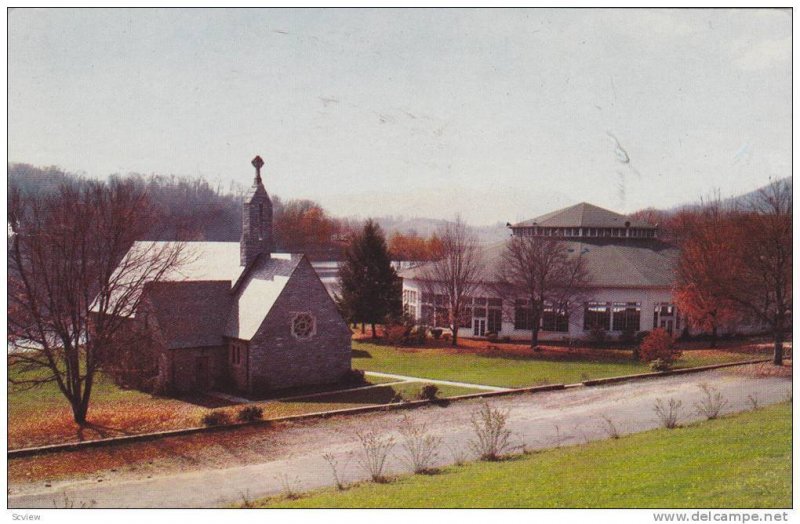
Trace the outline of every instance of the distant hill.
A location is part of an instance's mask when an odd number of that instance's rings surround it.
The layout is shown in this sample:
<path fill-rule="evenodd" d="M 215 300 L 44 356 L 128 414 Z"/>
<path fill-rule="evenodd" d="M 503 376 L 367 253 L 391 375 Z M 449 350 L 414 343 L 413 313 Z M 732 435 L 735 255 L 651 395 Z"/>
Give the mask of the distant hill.
<path fill-rule="evenodd" d="M 424 237 L 429 237 L 434 234 L 437 230 L 448 223 L 446 220 L 420 217 L 407 218 L 403 217 L 384 216 L 374 218 L 379 224 L 389 238 L 395 232 L 406 234 L 414 234 Z M 509 236 L 509 231 L 504 224 L 498 222 L 497 224 L 486 226 L 470 226 L 477 236 L 480 243 L 491 243 L 503 240 Z"/>
<path fill-rule="evenodd" d="M 722 200 L 723 207 L 748 207 L 759 195 L 761 191 L 768 187 L 768 184 L 747 193 L 740 195 L 723 199 Z M 699 202 L 695 202 L 674 206 L 665 210 L 668 212 L 674 212 L 684 210 L 689 210 L 698 208 L 703 205 Z M 792 176 L 776 180 L 781 183 L 787 183 L 790 189 L 792 188 Z"/>

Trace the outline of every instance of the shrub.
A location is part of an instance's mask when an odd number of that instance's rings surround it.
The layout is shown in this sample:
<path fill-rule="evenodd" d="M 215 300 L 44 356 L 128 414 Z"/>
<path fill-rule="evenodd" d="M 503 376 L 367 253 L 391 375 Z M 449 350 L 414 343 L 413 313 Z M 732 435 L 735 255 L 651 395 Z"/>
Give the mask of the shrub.
<path fill-rule="evenodd" d="M 367 383 L 364 371 L 357 369 L 349 369 L 345 374 L 342 380 L 344 384 L 356 386 L 362 385 Z"/>
<path fill-rule="evenodd" d="M 704 398 L 695 404 L 697 414 L 703 416 L 709 420 L 716 419 L 724 408 L 728 405 L 728 402 L 716 388 L 704 384 L 698 385 L 704 393 Z"/>
<path fill-rule="evenodd" d="M 434 465 L 438 457 L 438 450 L 441 444 L 442 439 L 434 436 L 427 433 L 427 427 L 425 424 L 419 425 L 412 423 L 408 417 L 404 417 L 403 427 L 400 431 L 403 440 L 402 445 L 404 452 L 404 460 L 412 469 L 414 473 L 431 473 L 435 471 Z"/>
<path fill-rule="evenodd" d="M 652 362 L 658 360 L 662 361 L 661 365 L 669 367 L 683 354 L 674 348 L 674 342 L 672 336 L 663 329 L 659 328 L 654 330 L 644 338 L 640 346 L 639 351 L 641 360 L 647 362 Z"/>
<path fill-rule="evenodd" d="M 472 415 L 471 422 L 476 438 L 469 443 L 471 448 L 482 460 L 493 461 L 499 460 L 504 452 L 508 449 L 511 433 L 506 427 L 508 416 L 508 411 L 494 408 L 484 403 L 480 409 Z"/>
<path fill-rule="evenodd" d="M 391 437 L 384 437 L 380 436 L 374 431 L 360 431 L 355 434 L 361 447 L 358 459 L 358 463 L 374 482 L 383 483 L 388 480 L 385 474 L 385 470 L 386 464 L 390 451 L 394 445 L 394 439 Z"/>
<path fill-rule="evenodd" d="M 449 333 L 443 333 L 442 336 L 442 340 L 446 342 L 450 340 L 451 338 L 451 334 Z"/>
<path fill-rule="evenodd" d="M 225 425 L 231 423 L 231 417 L 229 413 L 225 411 L 215 410 L 205 414 L 202 418 L 202 423 L 206 426 L 214 426 Z"/>
<path fill-rule="evenodd" d="M 678 427 L 679 414 L 682 403 L 680 400 L 670 398 L 668 403 L 664 403 L 661 399 L 657 399 L 654 408 L 654 410 L 664 428 L 671 429 Z"/>
<path fill-rule="evenodd" d="M 240 409 L 237 416 L 238 420 L 244 422 L 251 422 L 263 419 L 263 408 L 256 406 L 247 406 Z"/>
<path fill-rule="evenodd" d="M 511 337 L 507 335 L 505 336 L 503 336 L 501 340 L 504 343 L 510 343 L 511 341 Z"/>
<path fill-rule="evenodd" d="M 619 431 L 616 425 L 612 419 L 608 415 L 603 415 L 602 418 L 605 423 L 604 428 L 608 436 L 612 439 L 619 439 L 620 435 Z"/>
<path fill-rule="evenodd" d="M 633 329 L 627 329 L 622 331 L 618 337 L 619 344 L 627 347 L 633 345 L 636 341 L 636 335 Z"/>
<path fill-rule="evenodd" d="M 460 466 L 464 465 L 467 461 L 467 449 L 456 444 L 452 445 L 445 443 L 445 446 L 448 450 L 452 458 L 453 462 L 456 466 Z"/>
<path fill-rule="evenodd" d="M 407 326 L 400 324 L 393 324 L 384 328 L 384 338 L 387 344 L 397 347 L 406 344 L 410 335 L 410 331 Z"/>
<path fill-rule="evenodd" d="M 337 490 L 343 491 L 346 487 L 341 475 L 339 466 L 339 462 L 333 454 L 329 453 L 323 454 L 323 458 L 328 464 L 331 468 Z M 348 462 L 350 456 L 348 454 Z M 345 464 L 346 467 L 346 461 Z"/>
<path fill-rule="evenodd" d="M 598 325 L 594 325 L 590 327 L 588 338 L 589 343 L 595 347 L 600 347 L 604 345 L 607 337 L 606 329 Z"/>
<path fill-rule="evenodd" d="M 672 365 L 659 358 L 650 362 L 650 367 L 652 371 L 663 372 L 670 370 Z"/>
<path fill-rule="evenodd" d="M 274 477 L 281 482 L 282 488 L 282 494 L 286 499 L 293 500 L 300 498 L 301 494 L 300 489 L 300 482 L 297 476 L 290 478 L 286 473 L 282 473 Z"/>
<path fill-rule="evenodd" d="M 487 340 L 491 342 L 497 342 L 498 338 L 498 334 L 494 332 L 487 332 L 485 336 L 486 336 Z"/>
<path fill-rule="evenodd" d="M 418 394 L 419 399 L 429 400 L 433 401 L 436 400 L 439 392 L 439 388 L 433 384 L 425 384 L 420 390 Z"/>
<path fill-rule="evenodd" d="M 434 339 L 439 340 L 442 336 L 443 332 L 442 328 L 432 328 L 430 331 Z"/>
<path fill-rule="evenodd" d="M 414 343 L 418 346 L 423 346 L 427 339 L 427 334 L 428 328 L 423 325 L 418 325 L 412 332 L 412 338 Z"/>

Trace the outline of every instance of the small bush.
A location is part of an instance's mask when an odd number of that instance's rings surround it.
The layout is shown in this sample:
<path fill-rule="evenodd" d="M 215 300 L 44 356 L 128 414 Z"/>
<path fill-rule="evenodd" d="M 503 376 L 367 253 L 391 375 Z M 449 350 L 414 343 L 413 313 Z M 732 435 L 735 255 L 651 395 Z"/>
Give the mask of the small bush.
<path fill-rule="evenodd" d="M 467 455 L 468 451 L 467 449 L 456 444 L 455 445 L 445 444 L 445 446 L 448 450 L 452 458 L 453 462 L 456 466 L 460 466 L 464 465 L 467 461 L 468 457 Z"/>
<path fill-rule="evenodd" d="M 493 342 L 497 342 L 498 340 L 498 334 L 495 332 L 487 332 L 485 335 L 488 341 Z"/>
<path fill-rule="evenodd" d="M 263 408 L 256 406 L 247 406 L 240 409 L 237 415 L 237 420 L 244 422 L 251 422 L 263 419 Z"/>
<path fill-rule="evenodd" d="M 206 426 L 214 426 L 225 425 L 231 423 L 231 416 L 228 412 L 224 411 L 215 410 L 205 414 L 202 418 L 202 423 Z"/>
<path fill-rule="evenodd" d="M 607 338 L 607 334 L 606 329 L 598 325 L 594 325 L 590 327 L 588 336 L 588 340 L 591 345 L 595 347 L 602 347 L 605 343 Z"/>
<path fill-rule="evenodd" d="M 709 420 L 716 419 L 724 408 L 728 405 L 728 402 L 716 388 L 704 384 L 698 385 L 704 393 L 704 398 L 699 402 L 695 403 L 696 413 L 702 416 Z"/>
<path fill-rule="evenodd" d="M 659 358 L 658 359 L 651 361 L 649 365 L 650 365 L 651 370 L 661 372 L 667 371 L 671 369 L 671 364 L 670 364 Z"/>
<path fill-rule="evenodd" d="M 363 385 L 367 383 L 365 376 L 365 372 L 363 370 L 355 369 L 349 369 L 345 374 L 342 380 L 343 383 L 348 385 L 357 386 Z"/>
<path fill-rule="evenodd" d="M 442 336 L 443 332 L 442 328 L 431 328 L 430 332 L 434 339 L 439 340 Z"/>
<path fill-rule="evenodd" d="M 420 399 L 433 401 L 437 399 L 439 391 L 438 385 L 430 384 L 425 384 L 420 390 L 418 394 L 418 398 Z"/>
<path fill-rule="evenodd" d="M 609 438 L 614 439 L 619 439 L 620 435 L 619 431 L 616 425 L 612 419 L 608 415 L 603 415 L 602 418 L 605 424 L 604 428 Z"/>
<path fill-rule="evenodd" d="M 451 338 L 451 334 L 449 333 L 443 333 L 442 336 L 442 340 L 446 342 L 448 342 Z"/>
<path fill-rule="evenodd" d="M 665 329 L 657 328 L 645 337 L 640 345 L 639 352 L 641 361 L 652 362 L 660 359 L 663 363 L 663 365 L 670 366 L 683 354 L 674 348 L 674 341 L 671 335 Z"/>
<path fill-rule="evenodd" d="M 425 325 L 416 326 L 412 332 L 412 338 L 415 345 L 419 346 L 423 346 L 427 339 L 427 333 L 428 329 Z"/>
<path fill-rule="evenodd" d="M 385 483 L 388 479 L 385 474 L 386 463 L 388 459 L 389 453 L 394 445 L 394 439 L 391 437 L 384 437 L 380 436 L 374 431 L 360 431 L 355 434 L 361 447 L 358 459 L 358 463 L 374 482 Z"/>
<path fill-rule="evenodd" d="M 323 458 L 328 464 L 331 468 L 337 490 L 342 491 L 346 489 L 346 485 L 344 482 L 340 472 L 339 462 L 334 455 L 330 453 L 325 453 L 327 454 L 323 454 Z M 349 461 L 350 455 L 347 456 L 348 460 L 345 462 L 344 467 Z"/>
<path fill-rule="evenodd" d="M 661 399 L 657 399 L 654 408 L 654 410 L 664 428 L 671 429 L 678 427 L 679 414 L 682 403 L 680 400 L 670 398 L 668 403 L 664 403 Z"/>
<path fill-rule="evenodd" d="M 386 326 L 384 330 L 384 338 L 386 343 L 395 347 L 407 344 L 411 330 L 407 326 L 400 324 L 393 324 L 395 325 Z"/>
<path fill-rule="evenodd" d="M 748 394 L 747 400 L 753 410 L 755 410 L 759 408 L 760 404 L 759 398 L 757 393 L 749 395 Z"/>
<path fill-rule="evenodd" d="M 403 459 L 412 469 L 414 473 L 422 473 L 429 474 L 435 471 L 434 465 L 439 456 L 437 453 L 443 439 L 434 436 L 427 433 L 427 427 L 425 424 L 419 425 L 414 424 L 406 415 L 400 432 L 402 437 L 402 446 L 405 453 Z"/>
<path fill-rule="evenodd" d="M 282 488 L 282 494 L 286 499 L 293 500 L 299 499 L 301 495 L 300 488 L 300 482 L 297 476 L 290 478 L 286 473 L 282 473 L 274 477 L 281 482 Z"/>
<path fill-rule="evenodd" d="M 511 337 L 507 335 L 505 336 L 503 336 L 501 340 L 504 343 L 510 343 L 511 341 Z"/>
<path fill-rule="evenodd" d="M 471 422 L 476 438 L 469 443 L 471 448 L 482 460 L 493 461 L 499 460 L 503 454 L 509 447 L 509 441 L 511 433 L 506 427 L 508 416 L 508 411 L 494 408 L 485 403 L 479 410 L 472 415 Z"/>
<path fill-rule="evenodd" d="M 622 331 L 618 337 L 619 344 L 626 347 L 634 345 L 636 341 L 636 336 L 634 330 L 630 329 L 625 329 L 627 330 Z"/>

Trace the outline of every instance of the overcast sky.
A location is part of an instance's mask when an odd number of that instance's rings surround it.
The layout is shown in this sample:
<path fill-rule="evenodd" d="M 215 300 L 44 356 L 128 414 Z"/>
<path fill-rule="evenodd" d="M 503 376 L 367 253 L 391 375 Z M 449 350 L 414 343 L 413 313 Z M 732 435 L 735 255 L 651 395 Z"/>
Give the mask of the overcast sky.
<path fill-rule="evenodd" d="M 9 160 L 100 176 L 131 172 L 203 176 L 212 181 L 250 183 L 253 155 L 264 157 L 267 190 L 286 198 L 313 198 L 337 215 L 414 215 L 447 218 L 459 213 L 474 224 L 521 220 L 582 200 L 625 213 L 649 206 L 665 207 L 698 199 L 719 188 L 724 197 L 744 192 L 791 173 L 791 12 L 784 10 L 203 10 L 82 10 L 18 9 L 9 14 Z"/>

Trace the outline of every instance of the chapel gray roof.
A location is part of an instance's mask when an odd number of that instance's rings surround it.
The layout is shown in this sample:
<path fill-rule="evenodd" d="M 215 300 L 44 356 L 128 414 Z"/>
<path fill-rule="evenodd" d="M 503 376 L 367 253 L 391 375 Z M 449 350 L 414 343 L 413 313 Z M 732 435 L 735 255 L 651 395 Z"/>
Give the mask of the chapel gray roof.
<path fill-rule="evenodd" d="M 303 259 L 304 255 L 288 254 L 274 254 L 268 259 L 260 258 L 244 277 L 243 281 L 234 289 L 234 294 L 224 331 L 225 336 L 247 340 L 252 338 L 275 303 L 297 267 Z"/>
<path fill-rule="evenodd" d="M 532 226 L 547 227 L 585 227 L 608 228 L 624 228 L 626 223 L 629 223 L 629 227 L 638 228 L 654 229 L 657 227 L 640 220 L 636 220 L 624 215 L 584 202 L 575 205 L 551 212 L 532 219 L 526 220 L 512 225 L 512 227 L 528 227 Z"/>
<path fill-rule="evenodd" d="M 615 287 L 630 288 L 671 287 L 674 282 L 674 271 L 679 251 L 675 248 L 659 241 L 622 243 L 616 242 L 577 242 L 561 240 L 573 256 L 582 255 L 591 278 L 590 287 Z M 482 252 L 489 274 L 498 266 L 506 242 L 499 242 L 483 247 Z M 400 276 L 406 279 L 422 279 L 425 270 L 423 266 L 400 271 Z"/>
<path fill-rule="evenodd" d="M 249 340 L 266 317 L 294 271 L 303 258 L 303 254 L 272 253 L 269 258 L 261 257 L 246 271 L 240 264 L 240 242 L 183 242 L 182 262 L 162 276 L 159 282 L 147 284 L 147 298 L 150 302 L 169 348 L 211 346 L 221 344 L 223 335 Z M 168 249 L 170 242 L 135 242 L 126 256 Z M 127 311 L 122 313 L 132 317 L 136 313 Z"/>

